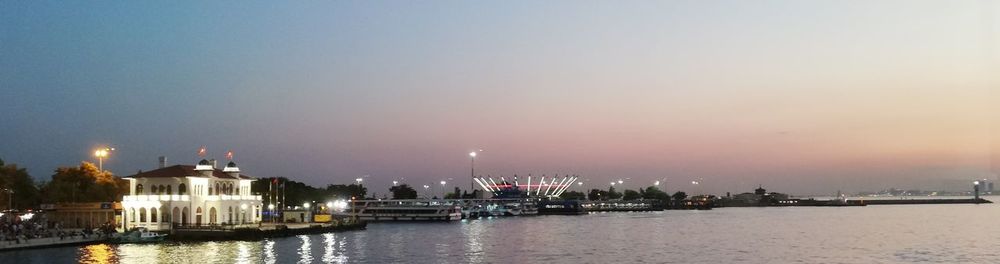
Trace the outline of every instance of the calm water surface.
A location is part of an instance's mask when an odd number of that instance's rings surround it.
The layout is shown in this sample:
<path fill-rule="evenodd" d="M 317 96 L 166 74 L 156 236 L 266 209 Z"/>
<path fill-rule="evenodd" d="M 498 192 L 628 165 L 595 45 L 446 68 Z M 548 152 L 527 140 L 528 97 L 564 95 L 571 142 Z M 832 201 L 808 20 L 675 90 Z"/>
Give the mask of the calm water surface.
<path fill-rule="evenodd" d="M 369 225 L 368 230 L 293 237 L 253 242 L 174 243 L 150 245 L 98 245 L 30 250 L 0 253 L 0 263 L 330 263 L 715 263 L 1000 263 L 1000 205 L 915 205 L 848 207 L 752 208 L 725 208 L 706 211 L 673 211 L 638 213 L 599 213 L 582 216 L 541 216 L 479 220 L 457 223 L 381 223 Z"/>

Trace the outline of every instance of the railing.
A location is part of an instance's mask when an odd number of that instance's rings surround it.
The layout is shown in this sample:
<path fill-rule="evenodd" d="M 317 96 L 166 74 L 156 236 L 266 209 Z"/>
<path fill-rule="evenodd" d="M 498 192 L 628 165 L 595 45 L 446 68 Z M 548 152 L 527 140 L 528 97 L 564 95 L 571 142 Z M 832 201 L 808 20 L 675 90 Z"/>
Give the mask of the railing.
<path fill-rule="evenodd" d="M 153 201 L 190 201 L 190 195 L 127 195 L 122 197 L 124 202 Z"/>
<path fill-rule="evenodd" d="M 170 224 L 169 222 L 129 222 L 128 224 L 127 222 L 127 227 L 132 228 L 141 227 L 146 228 L 150 230 L 162 230 L 167 228 L 171 225 Z"/>
<path fill-rule="evenodd" d="M 185 229 L 208 230 L 233 230 L 243 228 L 259 228 L 261 225 L 260 221 L 256 223 L 230 224 L 226 223 L 216 224 L 203 224 L 199 225 L 191 224 L 183 225 L 179 223 L 174 223 L 172 227 L 175 229 Z"/>
<path fill-rule="evenodd" d="M 208 201 L 217 201 L 221 200 L 225 201 L 236 200 L 254 200 L 258 201 L 262 200 L 262 196 L 258 195 L 243 195 L 245 196 L 237 195 L 213 195 L 209 196 L 205 196 L 204 199 Z"/>
<path fill-rule="evenodd" d="M 191 195 L 123 195 L 123 201 L 128 202 L 151 201 L 191 201 Z M 248 200 L 261 201 L 263 196 L 257 195 L 211 195 L 202 197 L 207 201 L 215 201 Z"/>

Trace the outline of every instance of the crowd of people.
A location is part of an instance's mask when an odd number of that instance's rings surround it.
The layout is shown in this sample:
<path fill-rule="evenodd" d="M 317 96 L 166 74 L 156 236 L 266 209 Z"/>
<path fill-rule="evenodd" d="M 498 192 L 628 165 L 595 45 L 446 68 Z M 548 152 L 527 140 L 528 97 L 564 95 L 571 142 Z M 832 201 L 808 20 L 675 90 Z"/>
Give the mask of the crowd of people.
<path fill-rule="evenodd" d="M 33 217 L 26 220 L 12 214 L 4 214 L 0 219 L 0 243 L 17 244 L 26 242 L 30 239 L 43 238 L 52 238 L 57 237 L 61 240 L 69 238 L 89 238 L 96 235 L 103 237 L 107 237 L 111 236 L 116 232 L 115 227 L 112 223 L 106 223 L 97 228 L 67 229 L 62 228 L 62 224 L 58 222 L 45 221 L 43 217 Z"/>

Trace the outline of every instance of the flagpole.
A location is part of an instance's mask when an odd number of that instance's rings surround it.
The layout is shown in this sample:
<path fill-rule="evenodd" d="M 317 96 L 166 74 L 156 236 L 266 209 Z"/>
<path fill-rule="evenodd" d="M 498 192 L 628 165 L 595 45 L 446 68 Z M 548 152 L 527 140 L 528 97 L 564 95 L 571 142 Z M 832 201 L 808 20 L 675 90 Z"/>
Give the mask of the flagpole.
<path fill-rule="evenodd" d="M 287 206 L 286 194 L 286 190 L 287 180 L 286 181 L 281 183 L 282 201 L 282 206 Z M 282 209 L 282 216 L 283 218 L 283 213 L 284 209 Z"/>
<path fill-rule="evenodd" d="M 274 199 L 273 186 L 274 182 L 272 179 L 271 181 L 267 181 L 269 182 L 269 186 L 268 199 L 269 205 L 274 205 Z M 273 224 L 274 222 L 274 211 L 273 206 L 271 206 L 270 209 L 270 221 L 271 219 Z"/>

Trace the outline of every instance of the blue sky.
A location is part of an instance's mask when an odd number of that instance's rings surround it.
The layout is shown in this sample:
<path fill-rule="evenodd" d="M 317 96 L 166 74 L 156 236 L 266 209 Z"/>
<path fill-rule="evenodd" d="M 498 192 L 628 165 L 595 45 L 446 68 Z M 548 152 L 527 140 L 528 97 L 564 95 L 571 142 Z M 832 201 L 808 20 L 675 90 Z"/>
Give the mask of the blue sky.
<path fill-rule="evenodd" d="M 173 163 L 195 163 L 198 146 L 205 145 L 216 159 L 231 148 L 246 173 L 261 177 L 283 175 L 313 184 L 344 183 L 366 173 L 374 184 L 386 185 L 395 178 L 416 185 L 452 178 L 467 186 L 468 150 L 484 148 L 476 170 L 492 174 L 583 174 L 589 187 L 604 187 L 609 179 L 630 178 L 636 187 L 666 176 L 675 189 L 694 179 L 703 179 L 709 191 L 736 191 L 760 183 L 791 192 L 814 193 L 899 187 L 954 188 L 973 178 L 993 177 L 996 147 L 990 123 L 995 121 L 996 43 L 998 4 L 988 1 L 500 1 L 342 1 L 286 3 L 253 2 L 108 2 L 4 1 L 0 5 L 0 116 L 0 158 L 27 167 L 36 178 L 48 178 L 54 168 L 93 159 L 90 154 L 97 146 L 110 145 L 119 149 L 105 165 L 120 176 L 155 167 L 157 156 L 165 155 Z"/>

